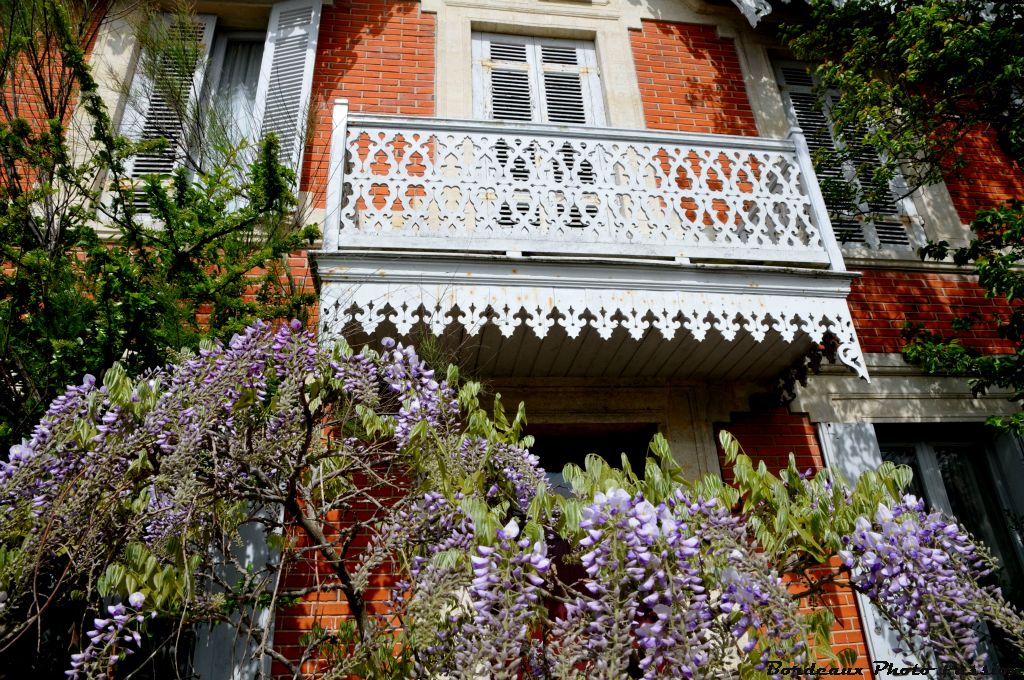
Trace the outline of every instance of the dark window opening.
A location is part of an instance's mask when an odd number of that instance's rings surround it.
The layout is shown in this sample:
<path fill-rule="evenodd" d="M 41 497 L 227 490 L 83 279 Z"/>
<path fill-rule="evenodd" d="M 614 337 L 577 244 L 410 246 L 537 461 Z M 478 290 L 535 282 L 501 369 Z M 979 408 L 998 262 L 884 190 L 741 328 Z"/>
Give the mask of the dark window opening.
<path fill-rule="evenodd" d="M 1024 606 L 1024 552 L 1020 533 L 1021 517 L 1012 511 L 1022 481 L 1017 470 L 1001 469 L 991 437 L 985 430 L 961 424 L 933 424 L 926 427 L 876 425 L 883 460 L 912 467 L 914 478 L 906 491 L 924 499 L 929 508 L 953 514 L 964 527 L 991 550 L 1001 567 L 987 580 L 1000 587 L 1007 599 L 1018 608 Z M 1019 652 L 999 630 L 989 626 L 991 651 L 995 658 L 990 658 L 989 667 L 993 679 L 1005 677 L 999 667 L 1019 667 Z"/>
<path fill-rule="evenodd" d="M 657 424 L 653 423 L 601 423 L 546 424 L 530 425 L 527 433 L 535 437 L 535 444 L 530 450 L 538 456 L 551 484 L 558 493 L 568 495 L 571 490 L 561 474 L 565 464 L 574 463 L 583 468 L 586 454 L 594 453 L 616 468 L 621 467 L 621 454 L 625 453 L 631 467 L 638 476 L 642 476 L 649 443 L 658 430 Z"/>

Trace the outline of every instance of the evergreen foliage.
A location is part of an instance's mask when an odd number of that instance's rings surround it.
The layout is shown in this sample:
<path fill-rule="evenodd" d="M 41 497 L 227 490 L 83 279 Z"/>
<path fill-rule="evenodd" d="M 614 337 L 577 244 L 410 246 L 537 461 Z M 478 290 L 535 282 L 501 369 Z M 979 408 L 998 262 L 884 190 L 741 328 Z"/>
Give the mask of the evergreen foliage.
<path fill-rule="evenodd" d="M 130 181 L 125 173 L 127 159 L 140 152 L 166 153 L 165 139 L 132 143 L 115 129 L 85 54 L 103 21 L 116 20 L 105 1 L 27 0 L 0 3 L 0 263 L 0 443 L 4 450 L 24 437 L 52 400 L 87 373 L 97 374 L 117 360 L 132 374 L 165 363 L 169 348 L 194 347 L 211 332 L 227 339 L 257 318 L 301 318 L 312 301 L 292 280 L 283 258 L 317 237 L 315 227 L 302 228 L 296 209 L 292 172 L 277 162 L 278 144 L 271 136 L 255 146 L 244 140 L 233 145 L 212 134 L 199 141 L 197 132 L 217 127 L 208 110 L 178 100 L 179 116 L 197 153 L 172 174 Z M 147 62 L 179 60 L 182 73 L 201 67 L 186 35 L 152 35 L 145 20 L 139 28 Z M 173 103 L 176 84 L 164 78 L 153 85 Z M 136 206 L 143 195 L 150 208 L 144 213 Z"/>

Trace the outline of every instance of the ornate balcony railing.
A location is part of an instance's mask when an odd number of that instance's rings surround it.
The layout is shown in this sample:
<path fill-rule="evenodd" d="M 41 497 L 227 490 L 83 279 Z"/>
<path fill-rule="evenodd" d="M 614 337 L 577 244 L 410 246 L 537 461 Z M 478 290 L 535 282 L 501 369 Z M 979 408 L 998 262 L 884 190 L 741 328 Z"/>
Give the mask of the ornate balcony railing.
<path fill-rule="evenodd" d="M 352 248 L 581 255 L 597 257 L 674 259 L 680 261 L 749 262 L 843 268 L 802 136 L 796 129 L 788 140 L 630 130 L 374 116 L 348 116 L 344 103 L 336 105 L 328 195 L 325 249 Z"/>

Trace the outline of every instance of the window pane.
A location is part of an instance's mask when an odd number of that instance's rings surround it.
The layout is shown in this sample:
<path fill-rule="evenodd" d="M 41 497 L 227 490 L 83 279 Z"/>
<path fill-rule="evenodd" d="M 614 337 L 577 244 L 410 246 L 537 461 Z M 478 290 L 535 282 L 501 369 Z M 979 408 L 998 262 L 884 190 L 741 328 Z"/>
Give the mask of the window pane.
<path fill-rule="evenodd" d="M 256 124 L 253 118 L 257 90 L 264 45 L 263 41 L 249 40 L 229 40 L 226 46 L 224 61 L 216 93 L 216 108 L 218 120 L 225 134 L 224 142 L 236 144 L 243 140 L 255 140 L 257 136 Z"/>
<path fill-rule="evenodd" d="M 621 467 L 621 454 L 626 453 L 633 471 L 642 477 L 649 444 L 658 429 L 655 423 L 592 423 L 588 424 L 542 425 L 530 426 L 527 431 L 537 439 L 530 451 L 540 458 L 540 465 L 546 470 L 548 479 L 556 493 L 568 496 L 572 491 L 561 474 L 565 464 L 574 463 L 583 468 L 586 456 L 592 453 L 601 457 L 613 467 Z"/>
<path fill-rule="evenodd" d="M 967 529 L 989 547 L 1002 566 L 997 575 L 1006 595 L 1019 604 L 1023 599 L 1021 590 L 1024 585 L 1024 570 L 1021 566 L 1006 515 L 1001 506 L 988 461 L 987 453 L 983 449 L 967 446 L 937 446 L 935 450 L 943 480 L 953 513 Z"/>
<path fill-rule="evenodd" d="M 931 505 L 932 501 L 924 489 L 922 476 L 915 451 L 913 447 L 894 447 L 882 445 L 881 450 L 883 460 L 889 462 L 910 467 L 914 473 L 909 486 L 907 487 L 906 492 L 925 500 L 926 504 Z"/>

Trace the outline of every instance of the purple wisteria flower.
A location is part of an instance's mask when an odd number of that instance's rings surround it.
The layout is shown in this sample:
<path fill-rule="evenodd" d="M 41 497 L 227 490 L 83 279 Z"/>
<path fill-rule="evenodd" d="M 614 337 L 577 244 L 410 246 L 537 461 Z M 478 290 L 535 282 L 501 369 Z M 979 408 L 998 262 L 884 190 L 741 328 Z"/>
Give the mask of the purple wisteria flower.
<path fill-rule="evenodd" d="M 82 652 L 71 655 L 71 666 L 64 674 L 73 680 L 106 680 L 109 670 L 125 656 L 132 654 L 142 646 L 142 636 L 138 627 L 147 619 L 141 611 L 145 598 L 142 593 L 136 592 L 129 595 L 127 607 L 124 602 L 106 607 L 107 617 L 93 619 L 93 629 L 86 633 L 90 643 Z"/>
<path fill-rule="evenodd" d="M 533 540 L 521 534 L 518 522 L 514 519 L 496 532 L 497 543 L 493 546 L 479 545 L 471 559 L 473 578 L 468 594 L 474 610 L 472 620 L 462 628 L 463 638 L 457 643 L 456 658 L 460 668 L 472 675 L 479 674 L 491 678 L 513 680 L 520 677 L 524 663 L 541 653 L 532 628 L 546 596 L 546 577 L 551 567 L 545 540 Z"/>
<path fill-rule="evenodd" d="M 580 528 L 586 532 L 579 543 L 586 575 L 579 588 L 580 594 L 567 606 L 567 616 L 555 625 L 566 652 L 560 672 L 574 678 L 580 665 L 586 668 L 586 677 L 625 677 L 629 657 L 635 657 L 637 668 L 644 678 L 713 678 L 721 675 L 728 647 L 734 649 L 735 661 L 753 652 L 754 666 L 762 669 L 769 657 L 799 662 L 805 657 L 804 644 L 795 638 L 799 629 L 796 606 L 778 574 L 747 544 L 743 524 L 713 501 L 692 500 L 680 490 L 658 505 L 618 488 L 596 493 L 592 503 L 584 507 Z"/>
<path fill-rule="evenodd" d="M 909 494 L 891 508 L 879 504 L 872 521 L 864 517 L 858 518 L 855 531 L 843 539 L 848 548 L 839 554 L 852 572 L 851 581 L 855 588 L 869 597 L 900 631 L 902 641 L 923 646 L 941 662 L 963 668 L 984 669 L 987 657 L 981 645 L 980 621 L 988 619 L 1011 631 L 1024 629 L 1021 617 L 1004 603 L 997 586 L 981 584 L 997 565 L 988 551 L 978 545 L 960 525 L 937 512 L 927 513 L 923 501 Z"/>

